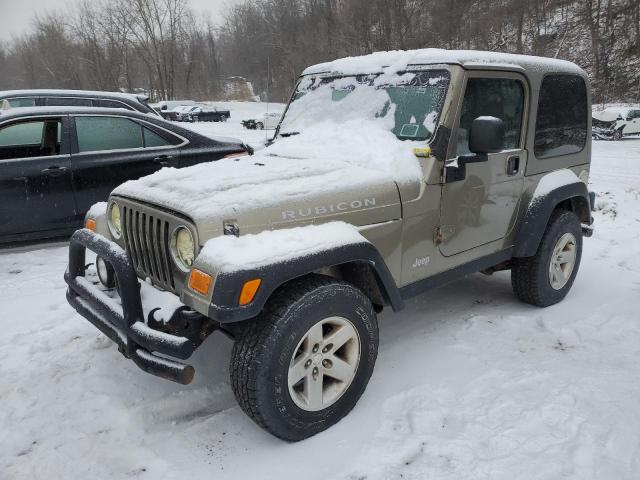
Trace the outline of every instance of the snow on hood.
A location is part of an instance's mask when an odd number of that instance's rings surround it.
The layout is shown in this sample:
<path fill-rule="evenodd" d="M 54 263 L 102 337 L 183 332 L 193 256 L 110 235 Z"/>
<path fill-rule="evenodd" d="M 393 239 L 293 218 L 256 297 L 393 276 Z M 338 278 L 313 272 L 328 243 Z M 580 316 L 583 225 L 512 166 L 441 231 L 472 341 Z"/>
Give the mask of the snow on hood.
<path fill-rule="evenodd" d="M 248 211 L 283 204 L 291 205 L 320 196 L 327 197 L 340 192 L 362 190 L 398 182 L 419 181 L 421 173 L 419 164 L 412 152 L 413 142 L 401 142 L 390 132 L 374 129 L 366 133 L 367 129 L 359 128 L 356 134 L 344 125 L 325 124 L 311 127 L 298 135 L 280 139 L 273 145 L 252 156 L 224 159 L 180 169 L 166 168 L 146 177 L 125 183 L 115 189 L 113 194 L 147 202 L 184 213 L 196 221 L 225 217 L 236 217 Z"/>
<path fill-rule="evenodd" d="M 592 116 L 597 120 L 601 121 L 610 122 L 618 120 L 621 116 L 624 120 L 626 118 L 631 108 L 625 107 L 615 107 L 611 108 L 608 108 L 602 111 L 594 112 Z"/>

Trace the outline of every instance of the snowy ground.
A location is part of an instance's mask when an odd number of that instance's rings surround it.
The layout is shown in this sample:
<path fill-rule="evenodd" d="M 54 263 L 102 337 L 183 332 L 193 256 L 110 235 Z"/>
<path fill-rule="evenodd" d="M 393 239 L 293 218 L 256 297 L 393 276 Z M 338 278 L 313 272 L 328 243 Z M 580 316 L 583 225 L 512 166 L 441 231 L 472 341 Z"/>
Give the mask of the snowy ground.
<path fill-rule="evenodd" d="M 66 305 L 63 277 L 68 249 L 60 243 L 0 251 L 0 326 L 0 479 L 98 479 L 102 478 L 199 479 L 359 479 L 637 479 L 640 474 L 640 321 L 640 137 L 619 142 L 595 142 L 591 186 L 599 195 L 595 237 L 586 240 L 581 269 L 570 295 L 559 305 L 542 310 L 518 303 L 512 295 L 507 272 L 488 277 L 477 274 L 412 300 L 401 314 L 381 314 L 381 349 L 371 383 L 354 411 L 332 429 L 298 444 L 285 444 L 257 428 L 237 407 L 229 386 L 227 366 L 231 342 L 220 334 L 213 334 L 195 355 L 196 381 L 187 388 L 146 374 L 123 358 L 103 335 Z M 233 111 L 231 123 L 193 125 L 208 134 L 237 136 L 255 144 L 264 133 L 243 131 Z"/>

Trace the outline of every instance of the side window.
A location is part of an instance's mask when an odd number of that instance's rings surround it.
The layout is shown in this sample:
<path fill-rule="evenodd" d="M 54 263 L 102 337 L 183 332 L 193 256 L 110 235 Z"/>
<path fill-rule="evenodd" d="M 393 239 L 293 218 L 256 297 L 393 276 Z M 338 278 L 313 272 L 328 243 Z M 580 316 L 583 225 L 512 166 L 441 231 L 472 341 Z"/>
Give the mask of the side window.
<path fill-rule="evenodd" d="M 12 98 L 10 99 L 6 99 L 3 101 L 2 108 L 5 109 L 24 107 L 32 107 L 36 105 L 36 98 Z"/>
<path fill-rule="evenodd" d="M 40 120 L 23 122 L 0 128 L 0 159 L 24 158 L 57 155 L 60 154 L 61 146 L 61 122 L 54 119 L 52 120 Z"/>
<path fill-rule="evenodd" d="M 462 107 L 457 142 L 457 155 L 470 153 L 469 146 L 469 135 L 472 121 L 481 116 L 493 116 L 499 118 L 504 122 L 505 130 L 505 150 L 519 148 L 521 135 L 524 104 L 524 89 L 522 84 L 519 80 L 494 78 L 472 78 L 468 80 Z"/>
<path fill-rule="evenodd" d="M 580 152 L 586 144 L 588 115 L 587 106 L 587 95 L 585 82 L 579 75 L 549 75 L 544 78 L 541 86 L 536 123 L 534 153 L 537 158 L 546 158 Z"/>
<path fill-rule="evenodd" d="M 172 142 L 166 139 L 162 136 L 156 133 L 150 129 L 143 127 L 144 144 L 145 148 L 148 148 L 164 146 L 175 144 L 175 142 Z"/>
<path fill-rule="evenodd" d="M 125 103 L 114 100 L 95 99 L 92 100 L 93 106 L 103 108 L 117 108 L 131 110 L 135 110 Z"/>
<path fill-rule="evenodd" d="M 91 106 L 91 101 L 90 99 L 74 97 L 45 97 L 44 100 L 44 105 L 47 106 Z"/>
<path fill-rule="evenodd" d="M 79 152 L 85 152 L 124 149 L 142 148 L 144 146 L 142 132 L 142 127 L 138 124 L 126 118 L 119 117 L 97 116 L 79 116 L 75 118 L 78 141 Z"/>

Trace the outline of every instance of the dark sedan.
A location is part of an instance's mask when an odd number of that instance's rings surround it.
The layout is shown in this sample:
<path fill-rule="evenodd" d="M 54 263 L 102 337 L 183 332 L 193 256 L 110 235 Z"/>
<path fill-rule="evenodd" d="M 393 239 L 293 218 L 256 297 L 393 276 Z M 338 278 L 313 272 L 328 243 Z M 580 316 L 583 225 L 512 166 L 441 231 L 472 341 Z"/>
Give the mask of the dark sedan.
<path fill-rule="evenodd" d="M 70 234 L 83 223 L 85 214 L 94 203 L 106 200 L 112 189 L 125 181 L 148 175 L 163 167 L 182 167 L 220 159 L 227 156 L 253 152 L 249 147 L 234 139 L 211 139 L 152 116 L 120 109 L 83 108 L 79 107 L 17 108 L 0 113 L 0 243 L 46 238 Z"/>

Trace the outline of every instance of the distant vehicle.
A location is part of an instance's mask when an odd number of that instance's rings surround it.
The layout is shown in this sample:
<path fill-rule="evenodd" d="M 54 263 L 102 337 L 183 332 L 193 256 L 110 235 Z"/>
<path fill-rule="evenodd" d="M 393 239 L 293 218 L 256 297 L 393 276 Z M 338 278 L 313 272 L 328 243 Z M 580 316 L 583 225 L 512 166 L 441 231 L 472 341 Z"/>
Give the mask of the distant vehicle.
<path fill-rule="evenodd" d="M 162 101 L 157 103 L 153 105 L 153 107 L 157 113 L 161 115 L 164 119 L 169 120 L 176 120 L 176 111 L 179 107 L 196 105 L 196 102 L 192 100 L 171 100 L 169 101 Z"/>
<path fill-rule="evenodd" d="M 114 92 L 71 90 L 56 90 L 35 89 L 27 90 L 0 91 L 0 110 L 8 110 L 12 108 L 29 107 L 55 107 L 60 106 L 83 107 L 118 108 L 149 114 L 159 115 L 148 104 L 148 97 L 143 95 Z"/>
<path fill-rule="evenodd" d="M 151 174 L 164 166 L 184 167 L 253 151 L 237 139 L 213 139 L 202 136 L 156 117 L 126 110 L 76 107 L 40 107 L 36 108 L 17 108 L 0 112 L 0 203 L 0 243 L 45 238 L 70 234 L 82 224 L 86 213 L 94 203 L 107 199 L 111 191 L 123 182 Z"/>
<path fill-rule="evenodd" d="M 185 106 L 178 107 L 174 110 L 175 114 L 175 121 L 194 122 L 226 122 L 231 115 L 229 110 L 218 110 L 215 108 L 197 105 Z"/>
<path fill-rule="evenodd" d="M 244 120 L 241 122 L 244 127 L 248 129 L 256 129 L 260 130 L 265 129 L 275 129 L 278 125 L 283 114 L 282 112 L 269 113 L 269 112 L 255 118 Z"/>
<path fill-rule="evenodd" d="M 623 136 L 640 134 L 640 107 L 611 107 L 599 112 L 594 113 L 592 121 L 593 126 L 593 130 L 592 134 L 594 138 L 599 139 L 621 140 Z"/>

